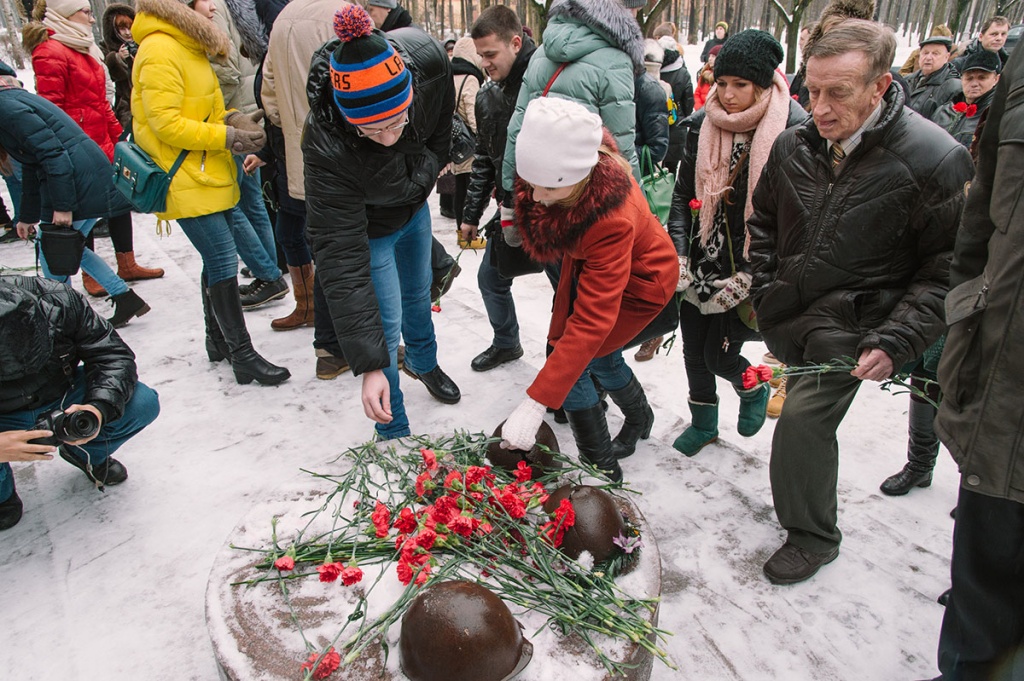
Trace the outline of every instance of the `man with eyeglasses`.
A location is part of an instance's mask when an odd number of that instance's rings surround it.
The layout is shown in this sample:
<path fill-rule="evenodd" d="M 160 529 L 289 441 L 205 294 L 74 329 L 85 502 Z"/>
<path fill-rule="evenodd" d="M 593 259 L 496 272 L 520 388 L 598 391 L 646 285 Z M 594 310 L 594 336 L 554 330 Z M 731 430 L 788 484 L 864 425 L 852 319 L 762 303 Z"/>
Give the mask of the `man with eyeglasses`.
<path fill-rule="evenodd" d="M 414 26 L 385 33 L 376 30 L 363 7 L 345 4 L 336 14 L 334 25 L 338 39 L 326 43 L 313 57 L 307 89 L 312 105 L 302 140 L 308 231 L 330 314 L 345 356 L 355 375 L 362 375 L 362 405 L 367 416 L 376 423 L 377 438 L 390 439 L 411 434 L 399 382 L 397 352 L 400 337 L 405 341 L 404 372 L 423 383 L 434 398 L 451 405 L 462 398 L 459 389 L 437 364 L 437 348 L 431 316 L 431 220 L 426 202 L 441 168 L 448 163 L 455 94 L 450 64 L 442 45 Z"/>

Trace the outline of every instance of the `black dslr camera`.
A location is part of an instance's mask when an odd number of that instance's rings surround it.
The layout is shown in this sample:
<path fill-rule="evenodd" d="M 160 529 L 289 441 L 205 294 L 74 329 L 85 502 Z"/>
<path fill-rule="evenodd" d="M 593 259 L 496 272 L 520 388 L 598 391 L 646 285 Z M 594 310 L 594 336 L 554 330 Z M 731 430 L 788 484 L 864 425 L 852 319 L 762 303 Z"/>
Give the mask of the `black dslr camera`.
<path fill-rule="evenodd" d="M 125 45 L 129 53 L 130 58 L 134 59 L 137 53 L 139 45 L 133 40 L 125 41 Z"/>
<path fill-rule="evenodd" d="M 41 414 L 34 425 L 32 430 L 49 430 L 54 434 L 50 437 L 38 438 L 31 441 L 31 444 L 38 444 L 54 446 L 83 439 L 97 432 L 99 428 L 99 421 L 95 415 L 88 411 L 78 411 L 71 413 L 66 413 L 58 409 L 49 413 Z"/>

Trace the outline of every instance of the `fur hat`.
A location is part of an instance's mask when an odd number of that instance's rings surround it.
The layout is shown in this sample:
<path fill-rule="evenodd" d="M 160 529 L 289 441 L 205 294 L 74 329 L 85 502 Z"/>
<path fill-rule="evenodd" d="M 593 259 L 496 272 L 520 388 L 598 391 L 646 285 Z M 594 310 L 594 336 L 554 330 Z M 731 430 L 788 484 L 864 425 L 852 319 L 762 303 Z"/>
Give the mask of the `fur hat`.
<path fill-rule="evenodd" d="M 763 88 L 771 87 L 775 71 L 784 57 L 782 46 L 770 33 L 755 29 L 748 29 L 734 35 L 726 40 L 716 59 L 714 67 L 714 75 L 716 79 L 725 76 L 733 76 L 748 80 Z"/>
<path fill-rule="evenodd" d="M 344 6 L 335 13 L 334 30 L 341 42 L 330 57 L 331 77 L 336 105 L 350 123 L 357 126 L 376 123 L 399 115 L 410 107 L 412 99 L 412 75 L 383 32 L 374 29 L 372 21 L 363 6 L 349 4 Z"/>
<path fill-rule="evenodd" d="M 515 147 L 517 174 L 530 184 L 547 188 L 559 188 L 575 185 L 587 177 L 598 161 L 598 152 L 602 139 L 602 119 L 577 102 L 554 97 L 539 97 L 530 102 L 526 109 Z"/>

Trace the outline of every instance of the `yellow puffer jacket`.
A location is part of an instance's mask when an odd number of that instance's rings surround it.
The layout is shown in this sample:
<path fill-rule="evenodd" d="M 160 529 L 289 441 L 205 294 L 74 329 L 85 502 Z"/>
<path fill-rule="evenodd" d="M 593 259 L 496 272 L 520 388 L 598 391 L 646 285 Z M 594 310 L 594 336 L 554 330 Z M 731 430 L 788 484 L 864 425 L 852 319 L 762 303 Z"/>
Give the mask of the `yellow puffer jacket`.
<path fill-rule="evenodd" d="M 163 169 L 169 170 L 183 149 L 191 150 L 171 182 L 166 211 L 157 215 L 163 220 L 202 216 L 234 208 L 239 198 L 236 163 L 226 148 L 227 127 L 224 123 L 225 108 L 222 94 L 208 55 L 225 56 L 230 48 L 229 39 L 215 25 L 176 0 L 138 0 L 132 34 L 139 47 L 132 73 L 133 86 L 131 102 L 135 140 Z"/>

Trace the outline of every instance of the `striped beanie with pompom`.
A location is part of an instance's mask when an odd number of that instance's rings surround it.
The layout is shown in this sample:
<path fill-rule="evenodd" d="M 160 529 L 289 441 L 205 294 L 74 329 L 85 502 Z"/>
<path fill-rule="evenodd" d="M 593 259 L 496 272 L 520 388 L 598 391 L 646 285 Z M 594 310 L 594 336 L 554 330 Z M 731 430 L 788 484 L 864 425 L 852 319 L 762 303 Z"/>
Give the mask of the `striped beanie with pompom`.
<path fill-rule="evenodd" d="M 334 30 L 341 43 L 331 55 L 330 63 L 335 102 L 342 114 L 351 124 L 359 126 L 373 124 L 399 115 L 409 107 L 412 99 L 412 75 L 383 33 L 374 29 L 372 21 L 364 7 L 349 3 L 335 13 Z"/>

